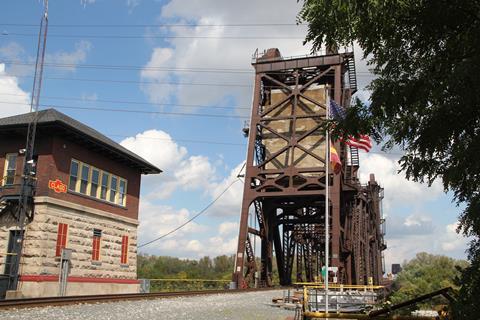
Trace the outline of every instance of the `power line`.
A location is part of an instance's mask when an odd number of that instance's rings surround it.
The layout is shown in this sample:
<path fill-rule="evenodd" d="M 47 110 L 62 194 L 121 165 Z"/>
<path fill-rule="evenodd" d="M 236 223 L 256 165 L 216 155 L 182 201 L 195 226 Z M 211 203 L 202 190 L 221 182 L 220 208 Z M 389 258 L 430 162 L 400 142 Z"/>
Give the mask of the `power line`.
<path fill-rule="evenodd" d="M 185 116 L 200 117 L 223 118 L 249 119 L 249 116 L 232 115 L 220 114 L 194 113 L 172 112 L 141 110 L 128 109 L 108 108 L 86 107 L 79 107 L 60 105 L 41 105 L 40 107 L 43 109 L 53 108 L 62 109 L 85 110 L 92 111 L 115 112 L 129 113 L 162 115 Z M 3 102 L 0 101 L 0 103 L 22 105 L 27 105 L 29 104 L 18 102 L 11 102 L 7 101 Z"/>
<path fill-rule="evenodd" d="M 187 104 L 167 103 L 154 103 L 134 101 L 120 100 L 93 99 L 87 98 L 71 98 L 65 97 L 43 96 L 42 94 L 42 99 L 58 100 L 73 101 L 80 101 L 84 102 L 87 101 L 91 102 L 110 103 L 117 103 L 137 105 L 160 106 L 178 107 L 187 108 L 204 108 L 232 110 L 238 109 L 243 110 L 250 110 L 250 107 L 238 106 L 234 106 L 226 107 L 210 105 Z M 4 95 L 24 97 L 25 95 L 18 94 L 0 93 L 0 96 Z M 10 103 L 12 102 L 6 101 L 0 101 L 0 103 Z M 18 104 L 17 102 L 13 102 L 14 104 Z"/>
<path fill-rule="evenodd" d="M 218 200 L 228 191 L 230 187 L 234 184 L 240 180 L 236 179 L 229 184 L 218 196 L 203 209 L 198 213 L 188 220 L 179 226 L 175 228 L 163 235 L 140 245 L 138 245 L 138 248 L 141 248 L 159 240 L 160 240 L 170 235 L 179 230 L 191 222 L 204 213 Z"/>
<path fill-rule="evenodd" d="M 146 27 L 259 27 L 282 26 L 305 26 L 307 25 L 296 23 L 253 23 L 247 24 L 243 23 L 233 24 L 177 24 L 162 23 L 160 24 L 53 24 L 49 25 L 49 28 L 62 27 L 96 27 L 94 28 L 109 27 L 119 28 L 122 27 L 133 28 L 137 27 L 141 28 Z M 38 27 L 38 25 L 34 24 L 10 23 L 0 23 L 0 26 L 27 27 Z"/>
<path fill-rule="evenodd" d="M 245 87 L 252 88 L 254 85 L 240 84 L 216 83 L 192 83 L 184 82 L 152 81 L 145 81 L 125 80 L 103 79 L 77 78 L 59 77 L 44 77 L 44 79 L 55 80 L 70 81 L 91 82 L 112 83 L 135 84 L 143 84 L 166 85 L 176 85 L 199 86 L 226 87 Z M 29 78 L 33 78 L 33 76 L 23 75 L 7 74 L 9 75 L 0 75 L 0 77 L 6 77 Z"/>
<path fill-rule="evenodd" d="M 80 78 L 58 77 L 51 77 L 43 77 L 44 79 L 53 80 L 71 81 L 86 82 L 109 83 L 126 84 L 141 84 L 164 85 L 193 86 L 221 87 L 251 88 L 253 88 L 253 84 L 246 84 L 224 83 L 213 83 L 191 82 L 180 82 L 158 81 L 148 81 L 126 80 L 104 79 Z M 0 76 L 0 77 L 9 78 L 7 77 L 26 78 L 33 78 L 33 76 L 25 75 L 8 74 L 4 74 Z M 282 88 L 282 86 L 264 86 L 264 88 Z M 370 75 L 365 75 L 365 77 L 370 77 Z M 361 77 L 362 75 L 356 75 Z"/>
<path fill-rule="evenodd" d="M 131 113 L 142 114 L 166 115 L 179 116 L 203 117 L 216 118 L 222 118 L 245 119 L 249 119 L 249 116 L 231 115 L 214 114 L 196 113 L 169 112 L 159 111 L 140 110 L 124 109 L 106 108 L 84 107 L 79 107 L 56 105 L 43 105 L 40 107 L 45 108 L 70 109 L 77 110 L 85 110 L 92 111 L 111 112 Z M 22 104 L 20 103 L 14 103 L 17 104 Z"/>
<path fill-rule="evenodd" d="M 214 67 L 204 68 L 200 67 L 182 68 L 172 67 L 150 66 L 121 65 L 95 64 L 85 64 L 63 63 L 46 62 L 44 65 L 49 67 L 60 68 L 80 68 L 95 69 L 118 70 L 145 70 L 173 72 L 194 72 L 217 73 L 226 73 L 245 74 L 252 75 L 256 72 L 252 69 L 228 68 L 220 68 Z M 8 60 L 0 61 L 0 62 L 9 65 L 36 65 L 33 63 Z M 365 74 L 370 75 L 374 75 L 369 72 L 356 71 L 356 75 L 361 75 Z"/>
<path fill-rule="evenodd" d="M 175 72 L 194 72 L 217 73 L 249 74 L 249 75 L 254 73 L 254 71 L 250 69 L 220 68 L 200 68 L 196 67 L 190 68 L 165 67 L 157 66 L 144 66 L 122 65 L 93 64 L 82 64 L 64 63 L 60 63 L 46 62 L 44 66 L 59 68 L 82 68 L 95 69 L 118 70 L 145 70 Z M 15 61 L 9 60 L 5 60 L 0 62 L 10 65 L 24 65 L 26 66 L 35 65 L 34 63 Z"/>
<path fill-rule="evenodd" d="M 143 139 L 150 140 L 170 141 L 175 142 L 184 142 L 189 143 L 208 144 L 221 145 L 236 146 L 241 146 L 245 147 L 246 145 L 247 144 L 227 142 L 213 141 L 198 140 L 184 139 L 170 139 L 166 138 L 144 137 L 138 137 L 134 135 L 128 135 L 110 134 L 106 133 L 105 135 L 112 137 L 133 138 L 143 140 Z"/>
<path fill-rule="evenodd" d="M 57 38 L 80 38 L 103 39 L 143 39 L 147 38 L 158 39 L 221 39 L 228 40 L 226 39 L 239 40 L 304 40 L 304 37 L 291 37 L 285 36 L 281 37 L 263 36 L 182 36 L 160 35 L 83 35 L 61 34 L 49 34 L 49 39 L 50 37 Z M 21 33 L 8 33 L 4 31 L 1 35 L 9 37 L 9 36 L 28 37 L 36 37 L 39 36 L 35 34 Z"/>
<path fill-rule="evenodd" d="M 136 71 L 141 70 L 149 71 L 166 72 L 209 73 L 243 74 L 252 75 L 255 73 L 253 69 L 229 68 L 220 68 L 214 67 L 204 68 L 200 67 L 184 68 L 171 67 L 151 66 L 120 65 L 96 64 L 83 64 L 46 62 L 44 65 L 48 67 L 57 68 L 73 68 L 98 69 L 127 71 L 132 70 Z M 25 66 L 36 65 L 33 63 L 8 60 L 0 61 L 0 63 L 5 63 L 3 64 Z M 365 71 L 357 71 L 356 76 L 373 76 L 373 73 Z M 278 74 L 274 72 L 267 72 L 270 74 Z"/>

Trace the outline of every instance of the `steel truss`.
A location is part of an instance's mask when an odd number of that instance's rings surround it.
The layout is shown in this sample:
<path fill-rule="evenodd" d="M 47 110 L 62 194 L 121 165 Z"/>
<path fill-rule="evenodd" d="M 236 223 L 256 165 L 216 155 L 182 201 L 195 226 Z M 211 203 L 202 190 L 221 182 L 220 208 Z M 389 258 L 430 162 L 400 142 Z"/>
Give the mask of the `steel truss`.
<path fill-rule="evenodd" d="M 321 281 L 321 268 L 325 262 L 325 230 L 324 225 L 325 201 L 325 149 L 324 126 L 328 100 L 333 99 L 340 105 L 349 105 L 350 97 L 356 87 L 354 74 L 353 53 L 334 54 L 297 58 L 283 59 L 277 49 L 270 49 L 261 56 L 255 56 L 252 64 L 256 70 L 255 87 L 250 126 L 244 192 L 241 215 L 236 263 L 233 279 L 241 287 L 253 286 L 255 275 L 258 284 L 269 286 L 273 284 L 273 265 L 275 260 L 281 285 L 288 285 L 295 281 Z M 380 283 L 383 274 L 381 252 L 386 247 L 383 241 L 380 195 L 382 191 L 372 175 L 368 185 L 361 186 L 357 178 L 358 164 L 358 149 L 349 150 L 338 141 L 333 144 L 339 152 L 343 164 L 341 173 L 329 176 L 330 194 L 330 250 L 329 264 L 338 272 L 329 274 L 331 281 L 336 280 L 340 283 L 355 284 Z M 258 237 L 260 241 L 260 266 L 258 266 L 250 237 Z M 258 230 L 248 225 L 249 212 L 253 212 L 258 223 Z"/>

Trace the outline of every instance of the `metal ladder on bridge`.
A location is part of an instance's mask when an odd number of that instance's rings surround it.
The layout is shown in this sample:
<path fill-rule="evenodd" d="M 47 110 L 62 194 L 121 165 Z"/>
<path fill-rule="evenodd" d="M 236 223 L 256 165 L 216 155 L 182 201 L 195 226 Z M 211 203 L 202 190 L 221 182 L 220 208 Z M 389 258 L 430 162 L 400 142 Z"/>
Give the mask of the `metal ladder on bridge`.
<path fill-rule="evenodd" d="M 349 84 L 351 90 L 351 94 L 355 93 L 357 91 L 358 87 L 357 83 L 356 70 L 354 55 L 353 52 L 351 56 L 348 60 L 347 63 L 348 74 Z"/>
<path fill-rule="evenodd" d="M 357 147 L 354 147 L 350 146 L 350 156 L 351 166 L 358 167 L 359 167 L 359 152 Z"/>
<path fill-rule="evenodd" d="M 349 145 L 350 153 L 350 160 L 347 166 L 347 170 L 345 170 L 346 177 L 345 178 L 346 181 L 351 182 L 354 178 L 354 171 L 358 169 L 359 167 L 359 153 L 358 148 L 350 146 Z"/>

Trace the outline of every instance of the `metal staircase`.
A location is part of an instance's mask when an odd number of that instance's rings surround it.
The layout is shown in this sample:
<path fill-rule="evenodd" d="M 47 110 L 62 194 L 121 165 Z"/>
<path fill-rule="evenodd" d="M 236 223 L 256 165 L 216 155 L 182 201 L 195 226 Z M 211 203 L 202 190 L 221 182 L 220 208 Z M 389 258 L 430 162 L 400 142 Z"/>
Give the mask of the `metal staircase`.
<path fill-rule="evenodd" d="M 254 250 L 249 236 L 247 236 L 246 243 L 246 248 L 247 268 L 246 273 L 244 278 L 244 282 L 242 285 L 243 288 L 248 288 L 250 285 L 250 283 L 255 275 L 256 269 L 256 265 L 255 261 Z"/>
<path fill-rule="evenodd" d="M 349 161 L 347 165 L 347 167 L 345 171 L 345 181 L 350 183 L 355 182 L 353 181 L 357 179 L 356 174 L 356 173 L 359 167 L 359 153 L 358 148 L 350 146 L 349 145 L 350 152 L 350 156 Z"/>
<path fill-rule="evenodd" d="M 352 53 L 347 62 L 348 73 L 349 85 L 351 92 L 351 94 L 353 94 L 358 90 L 356 72 L 356 68 L 355 63 L 354 54 Z"/>
<path fill-rule="evenodd" d="M 350 146 L 350 165 L 355 167 L 359 167 L 359 152 L 357 147 L 354 147 Z"/>

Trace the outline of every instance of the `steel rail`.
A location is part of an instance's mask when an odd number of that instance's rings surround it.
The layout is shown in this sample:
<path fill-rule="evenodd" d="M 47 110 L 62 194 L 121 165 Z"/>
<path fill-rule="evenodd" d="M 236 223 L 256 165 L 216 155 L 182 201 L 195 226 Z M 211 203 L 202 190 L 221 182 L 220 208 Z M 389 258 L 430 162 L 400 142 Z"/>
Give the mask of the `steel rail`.
<path fill-rule="evenodd" d="M 102 303 L 122 301 L 133 300 L 156 299 L 205 295 L 226 294 L 243 293 L 257 291 L 266 291 L 277 290 L 281 288 L 263 288 L 261 289 L 241 289 L 219 290 L 186 291 L 170 292 L 144 293 L 118 294 L 92 295 L 65 296 L 63 297 L 49 297 L 27 298 L 0 300 L 0 310 L 38 307 L 57 306 L 79 304 L 87 304 Z"/>

